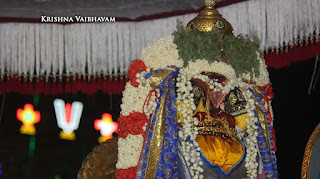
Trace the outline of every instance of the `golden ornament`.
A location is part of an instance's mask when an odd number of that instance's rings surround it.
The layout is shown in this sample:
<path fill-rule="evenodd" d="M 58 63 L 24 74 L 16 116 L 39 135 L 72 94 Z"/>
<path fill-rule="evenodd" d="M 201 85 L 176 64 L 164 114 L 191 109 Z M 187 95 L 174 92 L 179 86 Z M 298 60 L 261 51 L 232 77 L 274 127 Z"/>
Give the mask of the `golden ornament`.
<path fill-rule="evenodd" d="M 186 29 L 187 30 L 194 28 L 200 31 L 201 32 L 209 32 L 213 29 L 217 30 L 220 33 L 227 35 L 233 35 L 233 29 L 230 23 L 222 17 L 222 16 L 215 8 L 215 0 L 204 0 L 204 9 L 192 20 L 187 24 Z"/>

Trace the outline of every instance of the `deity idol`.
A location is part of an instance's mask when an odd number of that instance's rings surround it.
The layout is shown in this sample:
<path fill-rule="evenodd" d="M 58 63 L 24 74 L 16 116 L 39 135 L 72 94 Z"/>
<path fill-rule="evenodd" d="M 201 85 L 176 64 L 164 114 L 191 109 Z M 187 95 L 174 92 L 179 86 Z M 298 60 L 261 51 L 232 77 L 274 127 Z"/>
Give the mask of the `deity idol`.
<path fill-rule="evenodd" d="M 244 178 L 278 178 L 275 151 L 275 141 L 272 124 L 273 117 L 271 108 L 272 90 L 265 63 L 260 54 L 257 41 L 253 42 L 244 37 L 234 37 L 232 27 L 214 7 L 215 2 L 211 0 L 205 0 L 205 7 L 196 18 L 188 23 L 186 30 L 179 25 L 177 31 L 170 36 L 159 39 L 151 45 L 141 51 L 141 60 L 134 60 L 128 71 L 129 80 L 123 93 L 122 111 L 119 119 L 118 156 L 116 178 Z"/>

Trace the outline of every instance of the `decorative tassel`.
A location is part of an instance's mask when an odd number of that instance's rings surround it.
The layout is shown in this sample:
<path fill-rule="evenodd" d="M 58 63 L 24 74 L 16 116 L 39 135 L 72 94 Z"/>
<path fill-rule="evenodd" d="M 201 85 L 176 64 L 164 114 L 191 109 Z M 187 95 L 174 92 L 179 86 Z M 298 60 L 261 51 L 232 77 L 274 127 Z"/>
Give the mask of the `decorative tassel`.
<path fill-rule="evenodd" d="M 26 88 L 23 87 L 23 89 L 24 89 L 26 94 L 33 95 L 34 95 L 34 84 L 30 78 L 29 82 L 28 80 L 24 83 L 26 86 Z"/>
<path fill-rule="evenodd" d="M 50 83 L 48 79 L 46 79 L 45 83 L 44 94 L 47 95 L 51 94 L 52 92 L 51 84 Z"/>
<path fill-rule="evenodd" d="M 103 91 L 104 85 L 103 86 L 104 82 L 103 84 L 103 79 L 100 74 L 97 79 L 97 83 L 96 83 L 98 90 L 99 91 Z"/>
<path fill-rule="evenodd" d="M 72 83 L 72 92 L 73 94 L 78 93 L 81 89 L 81 85 L 80 80 L 77 80 L 74 76 Z"/>
<path fill-rule="evenodd" d="M 5 93 L 6 91 L 6 84 L 3 78 L 4 77 L 1 77 L 0 82 L 0 95 Z"/>
<path fill-rule="evenodd" d="M 105 76 L 104 79 L 104 83 L 103 92 L 106 94 L 111 94 L 110 91 L 109 87 L 110 89 L 110 79 L 109 81 L 108 77 Z"/>
<path fill-rule="evenodd" d="M 17 84 L 15 79 L 11 79 L 10 77 L 7 77 L 6 86 L 6 93 L 17 92 L 16 89 L 17 85 L 16 87 Z"/>
<path fill-rule="evenodd" d="M 120 75 L 119 86 L 117 89 L 116 94 L 120 94 L 123 90 L 124 92 L 125 87 L 125 83 L 126 83 L 124 78 L 125 77 L 121 76 Z"/>
<path fill-rule="evenodd" d="M 63 92 L 63 85 L 62 80 L 58 80 L 60 81 L 58 83 L 54 78 L 54 81 L 52 85 L 52 94 L 62 94 Z"/>
<path fill-rule="evenodd" d="M 83 91 L 83 93 L 85 93 L 89 95 L 92 95 L 98 91 L 97 84 L 95 81 L 91 81 L 91 79 L 87 84 L 86 91 Z"/>
<path fill-rule="evenodd" d="M 39 77 L 41 78 L 36 80 L 35 90 L 35 94 L 40 94 L 44 93 L 44 82 L 43 77 Z"/>
<path fill-rule="evenodd" d="M 80 80 L 79 83 L 80 92 L 81 92 L 85 94 L 87 89 L 87 81 L 85 76 L 84 75 L 83 80 Z"/>
<path fill-rule="evenodd" d="M 72 93 L 71 82 L 69 77 L 67 77 L 66 80 L 65 84 L 65 88 L 64 92 L 68 94 L 71 93 Z"/>

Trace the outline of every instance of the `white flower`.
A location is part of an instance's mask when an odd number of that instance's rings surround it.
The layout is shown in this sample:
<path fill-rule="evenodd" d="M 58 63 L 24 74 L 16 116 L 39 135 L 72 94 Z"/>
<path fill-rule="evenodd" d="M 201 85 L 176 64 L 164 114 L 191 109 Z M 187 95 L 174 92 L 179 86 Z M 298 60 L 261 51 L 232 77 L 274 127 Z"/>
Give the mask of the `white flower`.
<path fill-rule="evenodd" d="M 177 67 L 181 67 L 183 66 L 183 62 L 179 57 L 178 51 L 177 49 L 177 45 L 173 43 L 173 38 L 175 38 L 171 35 L 166 37 L 160 38 L 154 42 L 149 46 L 143 49 L 140 55 L 140 57 L 144 62 L 147 67 L 155 69 L 167 68 L 168 66 L 173 65 Z"/>
<path fill-rule="evenodd" d="M 177 88 L 178 86 L 177 92 L 178 100 L 183 102 L 182 107 L 179 106 L 178 108 L 182 115 L 183 120 L 179 120 L 179 122 L 182 122 L 183 130 L 179 132 L 179 136 L 182 140 L 181 144 L 184 157 L 186 161 L 188 167 L 193 178 L 200 178 L 200 173 L 204 170 L 200 166 L 196 165 L 201 162 L 198 144 L 195 140 L 198 133 L 198 130 L 196 126 L 198 122 L 196 118 L 192 117 L 194 108 L 196 108 L 194 103 L 193 96 L 191 92 L 192 88 L 192 85 L 190 81 L 192 77 L 191 73 L 185 69 L 181 69 L 179 75 L 177 79 Z M 189 136 L 191 142 L 186 140 Z M 193 163 L 193 166 L 190 164 Z"/>
<path fill-rule="evenodd" d="M 135 111 L 135 112 L 139 112 L 143 113 L 143 106 L 148 94 L 151 89 L 151 87 L 143 86 L 141 84 L 137 87 L 135 87 L 129 83 L 127 83 L 123 92 L 122 104 L 120 105 L 121 109 L 121 114 L 125 116 L 127 116 L 131 113 Z"/>
<path fill-rule="evenodd" d="M 118 143 L 118 160 L 116 166 L 117 169 L 125 169 L 136 166 L 138 163 L 143 144 L 144 139 L 142 135 L 135 135 L 129 134 L 125 139 L 123 138 L 119 138 Z"/>
<path fill-rule="evenodd" d="M 268 70 L 267 72 L 267 67 L 265 63 L 264 59 L 261 58 L 259 53 L 257 51 L 258 60 L 260 65 L 259 66 L 259 70 L 260 74 L 258 78 L 254 78 L 254 80 L 258 86 L 263 86 L 269 83 L 270 82 L 269 75 Z"/>
<path fill-rule="evenodd" d="M 257 138 L 256 140 L 257 134 L 257 128 L 258 128 L 255 123 L 258 119 L 254 116 L 254 112 L 253 111 L 255 107 L 254 105 L 254 101 L 252 98 L 251 94 L 247 88 L 246 90 L 248 91 L 243 93 L 247 101 L 247 107 L 246 105 L 248 119 L 246 119 L 248 136 L 246 139 L 246 141 L 248 145 L 246 152 L 247 152 L 247 155 L 245 159 L 246 163 L 245 166 L 247 170 L 247 176 L 250 178 L 256 178 L 257 176 L 256 170 L 258 165 L 256 161 L 257 151 L 258 153 L 257 144 Z"/>
<path fill-rule="evenodd" d="M 206 60 L 201 60 L 199 59 L 194 62 L 189 61 L 189 63 L 187 67 L 186 68 L 190 75 L 198 74 L 205 71 L 208 72 L 214 72 L 220 74 L 224 76 L 228 79 L 234 79 L 236 78 L 236 74 L 234 68 L 233 70 L 232 66 L 227 64 L 223 62 L 218 62 L 216 61 L 212 63 L 210 63 Z"/>

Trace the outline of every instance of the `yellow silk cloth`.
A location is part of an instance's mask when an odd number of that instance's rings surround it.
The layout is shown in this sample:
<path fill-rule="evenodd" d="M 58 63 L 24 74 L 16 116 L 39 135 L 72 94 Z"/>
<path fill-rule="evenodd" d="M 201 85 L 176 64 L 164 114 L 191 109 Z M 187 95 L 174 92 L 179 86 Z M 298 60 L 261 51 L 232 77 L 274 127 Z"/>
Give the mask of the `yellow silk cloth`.
<path fill-rule="evenodd" d="M 247 129 L 247 124 L 246 119 L 250 119 L 249 118 L 246 114 L 243 114 L 241 115 L 233 117 L 235 118 L 236 125 L 241 129 L 246 131 Z"/>
<path fill-rule="evenodd" d="M 219 136 L 207 135 L 197 135 L 196 139 L 202 152 L 207 159 L 212 163 L 221 166 L 225 173 L 240 160 L 244 152 L 241 144 L 238 142 L 228 138 L 225 139 Z M 247 126 L 246 119 L 249 117 L 245 114 L 238 116 L 234 118 L 238 127 L 246 131 Z M 194 115 L 198 112 L 204 112 L 206 111 L 203 105 L 202 98 L 201 100 L 194 114 Z M 177 120 L 182 119 L 182 113 L 178 109 L 177 114 Z M 179 102 L 181 103 L 177 103 L 177 108 L 178 106 L 182 107 L 184 103 Z"/>
<path fill-rule="evenodd" d="M 231 139 L 223 139 L 223 138 L 219 136 L 205 135 L 199 135 L 195 138 L 198 143 L 201 150 L 204 155 L 211 163 L 219 165 L 223 169 L 225 173 L 240 160 L 243 153 L 243 149 L 241 144 Z"/>

